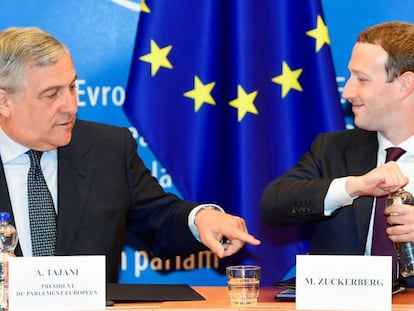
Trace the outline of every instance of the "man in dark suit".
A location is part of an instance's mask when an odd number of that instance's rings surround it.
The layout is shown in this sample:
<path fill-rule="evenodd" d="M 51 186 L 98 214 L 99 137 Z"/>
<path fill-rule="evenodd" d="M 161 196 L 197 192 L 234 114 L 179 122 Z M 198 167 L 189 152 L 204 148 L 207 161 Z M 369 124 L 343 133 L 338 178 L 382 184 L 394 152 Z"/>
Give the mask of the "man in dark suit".
<path fill-rule="evenodd" d="M 357 129 L 319 135 L 310 149 L 294 167 L 268 185 L 262 195 L 261 210 L 264 221 L 273 226 L 307 223 L 313 223 L 314 232 L 310 249 L 310 254 L 360 254 L 371 255 L 372 246 L 374 210 L 374 198 L 388 195 L 404 187 L 412 193 L 414 189 L 414 108 L 414 25 L 409 23 L 391 22 L 370 27 L 359 35 L 349 63 L 350 76 L 343 90 L 343 97 L 351 102 Z M 414 242 L 414 208 L 409 205 L 392 205 L 378 212 L 381 217 L 386 217 L 389 227 L 380 232 L 386 239 L 387 235 L 390 242 Z M 406 151 L 398 160 L 385 163 L 386 150 L 390 147 L 401 147 Z"/>
<path fill-rule="evenodd" d="M 234 254 L 247 242 L 257 246 L 260 242 L 249 234 L 243 219 L 224 213 L 220 207 L 209 204 L 202 205 L 182 200 L 171 194 L 165 193 L 138 156 L 136 143 L 127 129 L 100 124 L 76 120 L 77 106 L 76 74 L 69 51 L 52 36 L 36 28 L 10 28 L 0 32 L 0 154 L 1 158 L 0 177 L 0 195 L 1 209 L 12 213 L 12 222 L 17 228 L 20 244 L 16 251 L 19 255 L 30 256 L 34 254 L 32 247 L 34 243 L 30 206 L 28 173 L 32 160 L 26 152 L 30 150 L 41 151 L 41 169 L 53 200 L 50 204 L 53 216 L 56 220 L 56 233 L 52 239 L 54 255 L 106 254 L 107 282 L 116 282 L 122 245 L 127 231 L 141 239 L 154 254 L 160 256 L 184 255 L 208 247 L 220 258 Z M 221 243 L 223 238 L 227 239 L 226 243 Z"/>

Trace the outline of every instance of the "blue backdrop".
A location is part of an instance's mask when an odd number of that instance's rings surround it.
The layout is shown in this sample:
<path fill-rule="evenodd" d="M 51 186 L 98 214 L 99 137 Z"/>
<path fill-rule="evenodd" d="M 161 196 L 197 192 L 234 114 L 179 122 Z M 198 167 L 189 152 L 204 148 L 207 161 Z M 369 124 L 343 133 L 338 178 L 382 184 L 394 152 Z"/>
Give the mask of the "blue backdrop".
<path fill-rule="evenodd" d="M 67 45 L 71 51 L 78 74 L 79 94 L 79 118 L 129 127 L 138 141 L 138 151 L 154 175 L 166 190 L 178 193 L 170 173 L 154 156 L 145 139 L 128 120 L 123 108 L 126 98 L 126 92 L 138 26 L 140 1 L 116 0 L 63 1 L 53 0 L 38 1 L 18 0 L 5 0 L 1 2 L 0 17 L 0 30 L 12 26 L 37 26 L 51 33 Z M 323 16 L 329 30 L 331 49 L 339 94 L 348 75 L 347 64 L 354 41 L 359 31 L 372 24 L 393 20 L 403 20 L 413 22 L 414 2 L 409 0 L 374 0 L 370 1 L 350 0 L 322 0 Z M 225 281 L 220 267 L 227 262 L 220 262 L 208 253 L 195 254 L 186 258 L 175 258 L 165 261 L 155 258 L 149 258 L 147 253 L 138 248 L 132 248 L 128 245 L 137 241 L 129 240 L 125 247 L 121 267 L 121 282 L 162 283 L 178 283 L 183 282 L 193 285 L 223 285 Z M 265 255 L 274 260 L 273 266 L 265 266 L 265 282 L 267 286 L 273 281 L 287 276 L 292 272 L 286 269 L 286 260 L 289 266 L 294 266 L 294 253 L 284 258 L 280 258 L 280 250 L 267 248 Z M 302 13 L 308 9 L 308 1 L 297 0 L 295 10 Z M 352 117 L 345 102 L 342 102 L 346 123 L 352 127 Z M 242 85 L 246 94 L 253 92 L 255 88 Z M 264 247 L 271 245 L 271 241 L 266 239 Z M 301 252 L 306 251 L 306 245 L 297 250 Z M 291 70 L 296 69 L 293 65 L 287 62 Z M 205 81 L 201 75 L 200 80 L 206 84 L 211 81 Z M 255 229 L 257 224 L 247 222 Z M 277 81 L 271 86 L 277 88 Z M 291 90 L 289 96 L 298 90 Z M 244 260 L 235 256 L 234 260 Z"/>

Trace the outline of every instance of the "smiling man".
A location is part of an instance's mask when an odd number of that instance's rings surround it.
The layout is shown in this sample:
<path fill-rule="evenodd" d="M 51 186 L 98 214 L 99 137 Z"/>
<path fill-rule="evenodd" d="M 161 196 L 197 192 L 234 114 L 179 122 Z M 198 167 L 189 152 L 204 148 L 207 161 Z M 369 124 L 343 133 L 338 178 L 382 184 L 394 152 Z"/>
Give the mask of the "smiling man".
<path fill-rule="evenodd" d="M 392 205 L 386 208 L 384 202 L 380 208 L 381 198 L 404 187 L 409 191 L 414 192 L 414 25 L 410 23 L 390 22 L 373 26 L 359 34 L 349 64 L 350 76 L 343 91 L 343 97 L 351 103 L 357 129 L 322 134 L 317 137 L 310 149 L 291 170 L 269 184 L 262 194 L 261 211 L 264 222 L 274 226 L 290 225 L 304 223 L 314 223 L 314 231 L 310 250 L 310 254 L 336 254 L 395 255 L 392 242 L 414 242 L 414 208 L 409 205 Z M 386 161 L 386 154 L 391 155 L 391 150 L 400 151 L 398 156 Z M 395 264 L 396 269 L 393 278 L 400 278 Z"/>

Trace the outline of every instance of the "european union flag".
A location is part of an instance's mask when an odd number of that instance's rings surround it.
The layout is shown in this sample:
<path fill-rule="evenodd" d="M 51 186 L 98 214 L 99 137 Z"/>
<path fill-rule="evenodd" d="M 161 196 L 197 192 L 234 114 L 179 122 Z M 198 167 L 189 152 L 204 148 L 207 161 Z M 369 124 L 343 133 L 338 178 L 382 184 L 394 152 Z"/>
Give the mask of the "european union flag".
<path fill-rule="evenodd" d="M 259 205 L 261 193 L 267 184 L 292 166 L 308 148 L 318 133 L 345 128 L 332 62 L 328 30 L 319 0 L 175 0 L 143 2 L 125 103 L 126 114 L 148 142 L 154 152 L 172 176 L 175 184 L 185 199 L 219 204 L 229 213 L 239 215 L 246 220 L 249 230 L 264 243 L 258 247 L 247 247 L 230 261 L 260 264 L 263 268 L 263 284 L 268 285 L 283 278 L 295 262 L 295 254 L 307 252 L 307 237 L 297 236 L 296 229 L 277 231 L 268 227 L 260 220 Z"/>

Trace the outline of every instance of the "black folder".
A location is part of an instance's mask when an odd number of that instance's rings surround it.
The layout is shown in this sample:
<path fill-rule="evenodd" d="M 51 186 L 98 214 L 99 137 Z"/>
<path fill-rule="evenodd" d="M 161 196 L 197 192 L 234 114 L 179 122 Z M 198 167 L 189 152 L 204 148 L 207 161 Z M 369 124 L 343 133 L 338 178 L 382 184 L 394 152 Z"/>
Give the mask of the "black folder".
<path fill-rule="evenodd" d="M 204 300 L 206 299 L 189 286 L 184 284 L 124 284 L 108 283 L 106 289 L 106 295 L 107 301 L 112 301 L 116 303 L 125 302 L 152 302 L 175 301 L 191 301 Z"/>
<path fill-rule="evenodd" d="M 275 281 L 274 286 L 279 287 L 286 288 L 279 293 L 278 292 L 274 298 L 277 300 L 284 301 L 295 301 L 296 295 L 296 290 L 295 288 L 296 284 L 296 280 L 295 278 L 291 278 L 283 281 L 276 282 Z"/>

